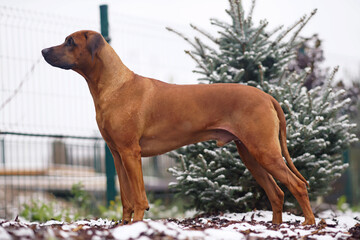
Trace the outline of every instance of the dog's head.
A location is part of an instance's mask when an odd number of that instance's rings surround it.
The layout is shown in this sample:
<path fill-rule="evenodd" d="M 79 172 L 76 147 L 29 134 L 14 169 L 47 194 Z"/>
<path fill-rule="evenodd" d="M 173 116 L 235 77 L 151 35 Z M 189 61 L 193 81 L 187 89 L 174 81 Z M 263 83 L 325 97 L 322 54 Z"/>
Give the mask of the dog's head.
<path fill-rule="evenodd" d="M 80 70 L 84 68 L 89 67 L 96 57 L 101 49 L 105 44 L 105 40 L 102 35 L 96 32 L 92 31 L 79 31 L 70 35 L 66 38 L 64 43 L 60 45 L 48 48 L 42 49 L 42 54 L 44 58 L 50 65 L 64 69 Z"/>

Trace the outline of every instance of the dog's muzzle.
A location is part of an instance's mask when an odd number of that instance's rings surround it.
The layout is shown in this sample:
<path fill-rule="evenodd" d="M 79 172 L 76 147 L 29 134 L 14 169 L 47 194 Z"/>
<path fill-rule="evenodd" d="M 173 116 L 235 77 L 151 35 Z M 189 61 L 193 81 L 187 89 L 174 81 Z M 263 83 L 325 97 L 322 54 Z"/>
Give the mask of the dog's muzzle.
<path fill-rule="evenodd" d="M 51 50 L 51 48 L 46 48 L 41 51 L 44 58 L 46 58 L 46 57 Z"/>
<path fill-rule="evenodd" d="M 51 65 L 55 67 L 58 67 L 67 70 L 72 69 L 74 66 L 74 64 L 72 64 L 65 62 L 58 57 L 55 53 L 54 55 L 54 49 L 52 48 L 46 48 L 41 51 L 41 52 L 46 62 L 47 62 Z"/>

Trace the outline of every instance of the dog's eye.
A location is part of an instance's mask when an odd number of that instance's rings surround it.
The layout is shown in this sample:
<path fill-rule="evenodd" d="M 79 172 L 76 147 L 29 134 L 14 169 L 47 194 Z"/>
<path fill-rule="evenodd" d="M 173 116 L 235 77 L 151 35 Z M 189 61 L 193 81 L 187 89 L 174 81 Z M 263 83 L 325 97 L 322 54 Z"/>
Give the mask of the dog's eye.
<path fill-rule="evenodd" d="M 73 38 L 69 37 L 71 38 L 68 38 L 67 42 L 66 40 L 66 45 L 69 46 L 75 46 L 75 42 L 74 42 Z"/>

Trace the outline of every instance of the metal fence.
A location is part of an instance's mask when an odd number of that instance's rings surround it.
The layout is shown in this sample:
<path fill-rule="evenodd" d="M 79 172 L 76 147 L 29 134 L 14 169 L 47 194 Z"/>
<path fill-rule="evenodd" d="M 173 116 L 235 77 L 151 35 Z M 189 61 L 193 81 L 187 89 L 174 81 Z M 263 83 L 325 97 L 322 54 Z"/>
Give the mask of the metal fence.
<path fill-rule="evenodd" d="M 91 19 L 72 18 L 4 6 L 0 6 L 0 166 L 0 218 L 12 218 L 20 212 L 22 204 L 34 200 L 40 199 L 44 201 L 68 194 L 73 184 L 81 182 L 86 190 L 92 192 L 100 202 L 105 202 L 106 195 L 105 145 L 97 129 L 93 104 L 86 82 L 78 75 L 73 72 L 52 68 L 43 61 L 40 53 L 41 49 L 60 43 L 68 34 L 81 29 L 100 30 L 99 16 L 95 16 Z M 121 22 L 111 29 L 112 44 L 117 51 L 123 53 L 123 61 L 139 68 L 131 67 L 138 73 L 170 81 L 179 77 L 189 77 L 181 64 L 171 63 L 167 57 L 154 57 L 169 54 L 175 58 L 184 52 L 180 51 L 173 53 L 174 45 L 164 46 L 161 41 L 180 41 L 170 38 L 162 25 L 144 20 L 123 16 L 110 12 L 111 22 Z M 143 159 L 144 176 L 147 190 L 165 191 L 171 178 L 165 171 L 172 163 L 165 155 L 154 159 Z M 145 48 L 153 52 L 147 57 L 140 54 Z"/>
<path fill-rule="evenodd" d="M 105 202 L 107 184 L 105 160 L 105 144 L 99 134 L 95 121 L 95 114 L 92 100 L 85 82 L 80 75 L 51 67 L 42 60 L 40 52 L 43 48 L 58 44 L 69 34 L 80 29 L 100 30 L 99 16 L 95 16 L 91 19 L 72 18 L 4 6 L 0 6 L 0 218 L 14 218 L 21 210 L 22 204 L 37 199 L 45 201 L 68 194 L 72 185 L 81 182 L 86 190 L 92 192 L 99 202 Z M 126 65 L 139 74 L 156 78 L 171 82 L 185 82 L 195 78 L 191 71 L 193 62 L 184 55 L 183 50 L 189 47 L 181 39 L 166 32 L 163 24 L 117 13 L 109 9 L 111 43 Z M 156 158 L 143 159 L 143 170 L 147 190 L 156 191 L 166 191 L 168 182 L 172 180 L 166 169 L 175 163 L 164 154 Z M 359 193 L 359 181 L 358 174 L 352 174 L 352 193 L 353 202 L 358 203 Z M 358 163 L 359 151 L 355 149 L 349 153 L 353 165 Z M 171 26 L 181 31 L 185 26 Z"/>

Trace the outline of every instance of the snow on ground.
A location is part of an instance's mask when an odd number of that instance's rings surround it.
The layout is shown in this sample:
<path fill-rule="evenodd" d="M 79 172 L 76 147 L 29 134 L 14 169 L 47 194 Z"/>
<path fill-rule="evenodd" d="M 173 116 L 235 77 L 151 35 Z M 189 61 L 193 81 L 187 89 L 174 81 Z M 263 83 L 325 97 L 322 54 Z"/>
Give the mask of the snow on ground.
<path fill-rule="evenodd" d="M 310 226 L 302 226 L 301 223 L 304 219 L 289 213 L 283 213 L 283 219 L 284 223 L 280 225 L 271 225 L 272 212 L 268 211 L 256 211 L 245 213 L 240 213 L 226 214 L 218 216 L 202 216 L 180 220 L 176 219 L 148 220 L 128 225 L 121 226 L 116 222 L 102 219 L 94 220 L 85 220 L 69 223 L 54 221 L 50 221 L 43 223 L 28 222 L 24 220 L 16 220 L 12 221 L 0 220 L 0 240 L 15 239 L 90 239 L 94 240 L 103 239 L 140 239 L 142 240 L 153 239 L 225 239 L 318 239 L 322 240 L 329 239 L 360 239 L 360 213 L 346 212 L 347 213 L 334 212 L 329 210 L 320 214 L 316 221 L 316 225 Z"/>

